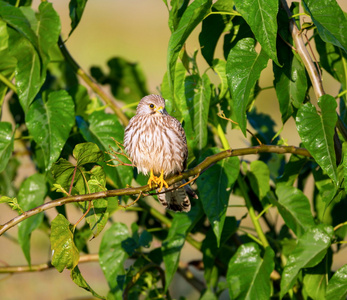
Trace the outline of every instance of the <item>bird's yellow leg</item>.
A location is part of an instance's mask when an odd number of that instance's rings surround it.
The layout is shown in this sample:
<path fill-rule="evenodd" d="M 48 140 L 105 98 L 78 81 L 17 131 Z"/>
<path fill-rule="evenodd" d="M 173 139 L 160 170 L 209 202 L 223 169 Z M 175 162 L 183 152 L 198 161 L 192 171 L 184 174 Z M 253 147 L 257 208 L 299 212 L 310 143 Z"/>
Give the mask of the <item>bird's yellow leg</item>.
<path fill-rule="evenodd" d="M 163 187 L 163 184 L 167 189 L 168 187 L 168 185 L 164 179 L 163 173 L 164 171 L 162 170 L 160 175 L 161 176 L 157 178 L 157 183 L 159 186 L 159 191 L 158 189 L 159 193 L 162 189 Z"/>
<path fill-rule="evenodd" d="M 151 168 L 150 172 L 150 176 L 149 179 L 147 183 L 151 189 L 152 187 L 152 182 L 156 183 L 156 185 L 158 181 L 158 177 L 157 177 L 153 174 L 153 170 Z"/>

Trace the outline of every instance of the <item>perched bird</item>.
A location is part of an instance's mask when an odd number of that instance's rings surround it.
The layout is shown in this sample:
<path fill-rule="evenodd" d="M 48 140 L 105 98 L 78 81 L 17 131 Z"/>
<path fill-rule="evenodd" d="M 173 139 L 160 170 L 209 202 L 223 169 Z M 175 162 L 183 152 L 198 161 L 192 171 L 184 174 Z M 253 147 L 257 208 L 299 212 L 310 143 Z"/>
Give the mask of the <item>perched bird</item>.
<path fill-rule="evenodd" d="M 124 146 L 127 153 L 138 170 L 146 175 L 150 173 L 148 183 L 151 188 L 154 183 L 159 185 L 158 191 L 176 188 L 183 184 L 179 182 L 169 187 L 165 180 L 168 177 L 183 172 L 187 164 L 188 151 L 185 132 L 180 122 L 169 114 L 165 109 L 165 101 L 161 96 L 152 94 L 142 98 L 137 107 L 136 114 L 130 121 L 125 130 L 124 141 Z M 158 198 L 162 205 L 168 209 L 175 211 L 190 211 L 191 207 L 190 201 L 187 195 L 184 187 L 172 190 L 166 193 L 158 194 Z"/>

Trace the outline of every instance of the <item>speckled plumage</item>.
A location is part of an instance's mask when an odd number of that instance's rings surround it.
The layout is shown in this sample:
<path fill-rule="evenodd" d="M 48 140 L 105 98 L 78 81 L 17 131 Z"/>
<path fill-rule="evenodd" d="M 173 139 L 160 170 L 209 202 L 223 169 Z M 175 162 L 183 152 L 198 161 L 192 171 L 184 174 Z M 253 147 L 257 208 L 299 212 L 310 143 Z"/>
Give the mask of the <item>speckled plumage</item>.
<path fill-rule="evenodd" d="M 168 114 L 165 108 L 165 101 L 160 95 L 150 95 L 143 98 L 138 105 L 136 114 L 130 121 L 125 130 L 124 141 L 125 150 L 128 154 L 139 171 L 147 175 L 152 168 L 154 175 L 158 176 L 163 171 L 164 178 L 174 175 L 181 172 L 186 168 L 188 153 L 186 138 L 184 130 L 180 122 L 176 119 Z M 184 188 L 180 188 L 164 194 L 159 194 L 158 198 L 163 205 L 167 208 L 176 211 L 190 211 L 190 202 Z M 173 186 L 176 187 L 182 183 L 178 183 Z M 163 188 L 164 192 L 167 189 Z M 173 188 L 172 185 L 169 189 Z"/>

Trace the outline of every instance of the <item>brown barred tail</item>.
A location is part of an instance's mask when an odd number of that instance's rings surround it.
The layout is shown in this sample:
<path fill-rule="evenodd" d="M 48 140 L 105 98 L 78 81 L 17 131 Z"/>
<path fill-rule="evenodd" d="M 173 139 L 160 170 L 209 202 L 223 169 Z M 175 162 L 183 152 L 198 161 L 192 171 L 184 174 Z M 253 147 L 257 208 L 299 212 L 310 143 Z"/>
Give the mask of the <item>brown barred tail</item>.
<path fill-rule="evenodd" d="M 187 195 L 184 187 L 177 189 L 162 194 L 158 194 L 158 199 L 164 207 L 173 211 L 180 211 L 189 212 L 191 208 L 191 206 L 189 198 Z M 165 192 L 166 190 L 174 188 L 179 186 L 183 184 L 182 182 L 178 182 L 167 188 L 169 189 L 163 188 L 161 192 Z"/>

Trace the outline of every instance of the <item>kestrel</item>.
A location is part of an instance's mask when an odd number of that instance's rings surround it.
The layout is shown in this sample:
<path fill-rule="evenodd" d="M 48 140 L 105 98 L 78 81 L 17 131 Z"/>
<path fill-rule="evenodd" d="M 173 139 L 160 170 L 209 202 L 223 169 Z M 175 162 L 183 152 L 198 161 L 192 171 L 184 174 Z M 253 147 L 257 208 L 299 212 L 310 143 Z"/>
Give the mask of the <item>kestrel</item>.
<path fill-rule="evenodd" d="M 148 183 L 151 188 L 154 183 L 159 185 L 158 191 L 176 188 L 183 184 L 179 182 L 169 187 L 165 180 L 167 177 L 183 172 L 187 164 L 188 151 L 185 132 L 180 122 L 169 114 L 165 109 L 165 101 L 161 96 L 152 94 L 142 98 L 137 107 L 136 114 L 130 121 L 125 130 L 124 141 L 124 145 L 125 149 L 132 161 L 139 171 L 146 175 L 150 173 Z M 158 194 L 158 198 L 162 205 L 168 209 L 175 211 L 190 211 L 191 207 L 190 201 L 187 195 L 184 187 L 172 190 L 166 193 Z"/>

